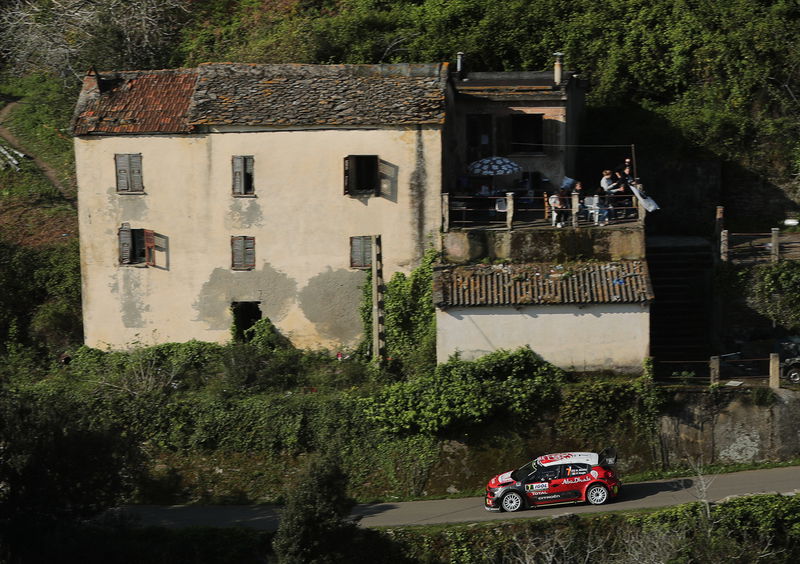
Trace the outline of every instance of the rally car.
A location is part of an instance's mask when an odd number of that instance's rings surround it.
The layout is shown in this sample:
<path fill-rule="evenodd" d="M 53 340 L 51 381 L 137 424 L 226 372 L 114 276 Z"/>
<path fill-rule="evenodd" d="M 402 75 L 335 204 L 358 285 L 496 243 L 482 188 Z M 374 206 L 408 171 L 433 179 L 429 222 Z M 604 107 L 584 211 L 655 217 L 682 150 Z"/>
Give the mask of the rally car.
<path fill-rule="evenodd" d="M 613 466 L 616 461 L 616 455 L 613 449 L 606 449 L 600 453 L 574 452 L 551 454 L 541 456 L 519 468 L 493 477 L 486 486 L 485 509 L 492 511 L 515 511 L 542 504 L 585 501 L 594 505 L 599 505 L 618 495 L 621 485 Z"/>

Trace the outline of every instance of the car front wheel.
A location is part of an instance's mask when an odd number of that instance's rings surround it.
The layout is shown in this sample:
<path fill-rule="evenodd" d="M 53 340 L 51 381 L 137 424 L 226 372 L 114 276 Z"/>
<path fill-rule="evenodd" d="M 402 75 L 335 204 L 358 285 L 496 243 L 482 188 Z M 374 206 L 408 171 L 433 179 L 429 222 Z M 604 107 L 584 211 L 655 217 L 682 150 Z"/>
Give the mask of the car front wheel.
<path fill-rule="evenodd" d="M 511 512 L 519 511 L 523 506 L 523 500 L 522 496 L 518 493 L 513 491 L 506 494 L 502 499 L 501 506 L 504 511 Z"/>
<path fill-rule="evenodd" d="M 586 499 L 590 504 L 595 505 L 600 505 L 605 503 L 608 499 L 608 491 L 603 485 L 596 484 L 589 487 L 586 492 Z"/>
<path fill-rule="evenodd" d="M 794 367 L 789 370 L 787 374 L 787 378 L 791 383 L 796 384 L 800 384 L 800 367 Z"/>

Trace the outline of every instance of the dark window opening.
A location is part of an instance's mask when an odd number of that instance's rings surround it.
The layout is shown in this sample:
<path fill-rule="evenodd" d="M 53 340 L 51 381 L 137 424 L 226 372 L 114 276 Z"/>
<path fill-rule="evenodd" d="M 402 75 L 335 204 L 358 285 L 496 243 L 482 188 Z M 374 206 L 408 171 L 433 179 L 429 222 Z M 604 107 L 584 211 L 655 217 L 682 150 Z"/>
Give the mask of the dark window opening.
<path fill-rule="evenodd" d="M 247 340 L 245 332 L 263 317 L 260 308 L 260 302 L 256 301 L 243 301 L 241 302 L 232 302 L 231 307 L 233 322 L 232 333 L 235 341 L 243 342 Z"/>
<path fill-rule="evenodd" d="M 142 154 L 115 154 L 115 161 L 117 193 L 137 193 L 144 192 L 142 176 Z"/>
<path fill-rule="evenodd" d="M 357 236 L 350 238 L 350 264 L 351 268 L 372 268 L 372 236 Z"/>
<path fill-rule="evenodd" d="M 231 236 L 232 262 L 232 269 L 237 270 L 251 270 L 255 268 L 255 238 L 251 236 Z"/>
<path fill-rule="evenodd" d="M 543 151 L 543 116 L 540 114 L 517 114 L 511 116 L 510 123 L 510 148 L 511 152 L 520 153 L 537 153 Z"/>
<path fill-rule="evenodd" d="M 145 229 L 132 229 L 128 223 L 123 223 L 118 232 L 119 254 L 119 262 L 124 265 L 135 264 L 144 264 L 148 266 L 155 266 L 155 235 L 154 231 Z"/>
<path fill-rule="evenodd" d="M 377 155 L 350 155 L 344 158 L 344 193 L 349 194 L 362 195 L 367 194 L 380 195 L 380 188 L 379 159 Z"/>
<path fill-rule="evenodd" d="M 254 195 L 254 156 L 234 156 L 232 160 L 232 189 L 234 195 Z"/>
<path fill-rule="evenodd" d="M 473 162 L 493 155 L 492 142 L 492 117 L 488 114 L 471 114 L 466 116 L 467 162 Z"/>

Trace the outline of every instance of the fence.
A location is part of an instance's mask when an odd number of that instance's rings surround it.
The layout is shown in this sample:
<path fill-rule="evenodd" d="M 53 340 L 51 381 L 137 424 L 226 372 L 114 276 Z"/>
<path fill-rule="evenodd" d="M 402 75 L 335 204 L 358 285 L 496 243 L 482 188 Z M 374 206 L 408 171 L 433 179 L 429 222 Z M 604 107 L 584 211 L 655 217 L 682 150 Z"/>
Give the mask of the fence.
<path fill-rule="evenodd" d="M 720 231 L 720 260 L 737 264 L 753 264 L 765 262 L 776 262 L 782 259 L 789 259 L 800 260 L 800 233 L 781 233 L 779 228 L 772 228 L 769 233 L 732 233 L 727 230 Z"/>
<path fill-rule="evenodd" d="M 658 361 L 654 362 L 656 379 L 665 383 L 678 383 L 690 385 L 711 385 L 716 384 L 756 386 L 768 386 L 776 389 L 780 387 L 781 373 L 781 365 L 779 355 L 775 352 L 768 357 L 743 359 L 739 353 L 734 353 L 725 355 L 713 356 L 707 361 Z"/>
<path fill-rule="evenodd" d="M 588 196 L 582 204 L 577 194 L 572 194 L 567 207 L 562 209 L 560 219 L 556 209 L 549 205 L 547 193 L 530 196 L 520 196 L 513 192 L 509 192 L 504 195 L 460 195 L 446 193 L 442 194 L 442 227 L 444 232 L 448 232 L 451 228 L 504 228 L 510 230 L 516 227 L 556 227 L 559 223 L 576 228 L 600 226 L 604 219 L 613 224 L 627 223 L 632 224 L 642 224 L 645 215 L 645 211 L 638 199 L 631 195 L 625 196 L 609 196 L 607 205 L 602 207 L 593 203 L 587 205 L 586 201 L 593 202 Z"/>

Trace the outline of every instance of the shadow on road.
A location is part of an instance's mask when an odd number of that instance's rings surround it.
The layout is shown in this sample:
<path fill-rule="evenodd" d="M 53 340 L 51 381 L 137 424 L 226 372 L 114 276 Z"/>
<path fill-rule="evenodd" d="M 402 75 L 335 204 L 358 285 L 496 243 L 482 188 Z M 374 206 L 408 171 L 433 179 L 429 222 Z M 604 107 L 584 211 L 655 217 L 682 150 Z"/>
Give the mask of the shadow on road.
<path fill-rule="evenodd" d="M 661 482 L 653 482 L 624 484 L 619 495 L 618 499 L 629 501 L 643 499 L 647 498 L 662 492 L 679 491 L 691 488 L 694 484 L 694 480 L 687 478 L 679 478 L 677 479 Z"/>
<path fill-rule="evenodd" d="M 354 507 L 351 513 L 351 517 L 360 518 L 380 514 L 387 511 L 393 510 L 398 508 L 398 505 L 389 503 L 377 503 L 373 504 L 361 504 Z"/>

